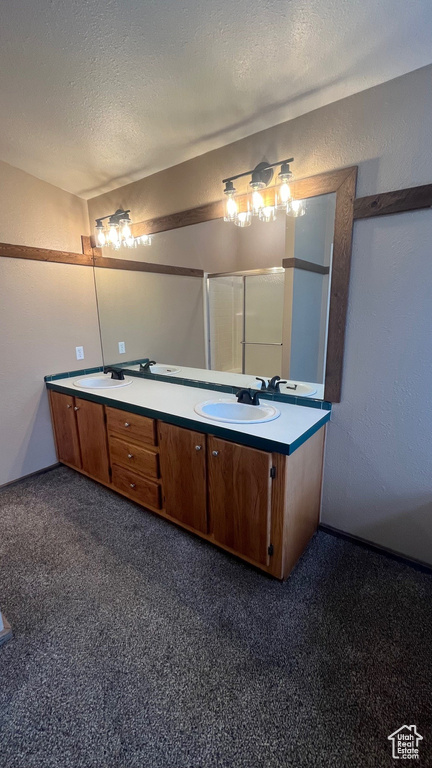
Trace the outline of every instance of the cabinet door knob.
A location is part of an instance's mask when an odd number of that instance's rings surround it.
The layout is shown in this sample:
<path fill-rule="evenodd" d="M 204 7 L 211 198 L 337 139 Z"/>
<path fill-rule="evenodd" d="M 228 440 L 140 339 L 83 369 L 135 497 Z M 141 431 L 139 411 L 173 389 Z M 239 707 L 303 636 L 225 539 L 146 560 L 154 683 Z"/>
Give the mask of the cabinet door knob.
<path fill-rule="evenodd" d="M 133 454 L 129 453 L 128 453 L 127 457 L 129 458 L 127 459 L 131 459 L 133 458 Z"/>
<path fill-rule="evenodd" d="M 196 451 L 200 451 L 202 447 L 201 445 L 196 445 L 195 448 Z"/>
<path fill-rule="evenodd" d="M 79 407 L 75 406 L 74 405 L 74 410 L 77 411 L 79 410 Z"/>
<path fill-rule="evenodd" d="M 130 486 L 132 489 L 136 487 L 136 484 L 135 483 L 131 483 Z"/>
<path fill-rule="evenodd" d="M 212 455 L 216 457 L 217 456 L 219 455 L 219 451 L 215 450 L 213 450 L 212 453 Z"/>
<path fill-rule="evenodd" d="M 70 409 L 72 407 L 71 404 L 67 404 L 67 408 Z"/>
<path fill-rule="evenodd" d="M 131 425 L 127 422 L 125 422 L 124 425 L 125 427 L 129 427 Z"/>

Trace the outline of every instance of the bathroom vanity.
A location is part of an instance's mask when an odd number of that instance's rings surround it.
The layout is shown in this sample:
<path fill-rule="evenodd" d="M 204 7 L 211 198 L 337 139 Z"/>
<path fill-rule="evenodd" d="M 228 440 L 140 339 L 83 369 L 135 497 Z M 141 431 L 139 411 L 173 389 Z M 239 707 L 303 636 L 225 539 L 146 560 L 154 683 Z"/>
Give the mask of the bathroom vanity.
<path fill-rule="evenodd" d="M 319 524 L 325 427 L 331 413 L 323 407 L 307 407 L 284 402 L 271 403 L 281 412 L 277 419 L 259 424 L 226 424 L 207 419 L 195 413 L 195 406 L 212 398 L 220 398 L 222 393 L 196 387 L 135 378 L 129 386 L 112 389 L 78 389 L 71 376 L 47 381 L 58 460 L 85 475 L 252 564 L 278 579 L 286 579 Z M 225 400 L 236 402 L 235 395 L 223 395 Z"/>

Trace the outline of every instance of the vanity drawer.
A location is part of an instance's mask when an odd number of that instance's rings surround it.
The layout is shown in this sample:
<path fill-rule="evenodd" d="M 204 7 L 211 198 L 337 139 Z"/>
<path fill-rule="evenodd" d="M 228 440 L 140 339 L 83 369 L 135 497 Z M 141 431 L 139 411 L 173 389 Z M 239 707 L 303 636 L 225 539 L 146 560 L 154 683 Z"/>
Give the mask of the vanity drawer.
<path fill-rule="evenodd" d="M 119 438 L 111 434 L 109 437 L 109 444 L 111 463 L 156 479 L 159 477 L 159 457 L 156 452 L 133 443 Z"/>
<path fill-rule="evenodd" d="M 153 419 L 110 407 L 106 407 L 107 422 L 108 432 L 114 432 L 124 436 L 128 439 L 130 439 L 151 445 L 156 445 L 156 425 Z"/>
<path fill-rule="evenodd" d="M 112 465 L 112 483 L 113 487 L 133 498 L 140 504 L 157 509 L 161 509 L 161 497 L 160 486 L 156 483 L 143 477 L 132 471 L 129 471 L 116 465 Z"/>

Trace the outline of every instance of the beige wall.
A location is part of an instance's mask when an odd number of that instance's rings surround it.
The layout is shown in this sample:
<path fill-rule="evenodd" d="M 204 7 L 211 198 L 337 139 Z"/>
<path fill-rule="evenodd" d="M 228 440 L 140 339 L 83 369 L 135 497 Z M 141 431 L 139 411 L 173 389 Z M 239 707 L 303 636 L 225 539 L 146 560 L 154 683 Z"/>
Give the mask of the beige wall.
<path fill-rule="evenodd" d="M 334 407 L 328 438 L 325 470 L 323 522 L 425 561 L 432 562 L 432 496 L 429 467 L 432 463 L 432 443 L 427 412 L 432 360 L 430 337 L 432 322 L 430 243 L 432 239 L 432 211 L 424 211 L 355 223 L 342 403 Z M 357 192 L 358 196 L 432 182 L 432 102 L 430 98 L 432 67 L 428 67 L 325 107 L 89 201 L 90 219 L 107 214 L 120 205 L 131 208 L 133 219 L 142 220 L 220 199 L 222 192 L 221 179 L 254 166 L 257 162 L 294 155 L 293 172 L 299 177 L 356 164 L 359 168 Z"/>
<path fill-rule="evenodd" d="M 96 216 L 103 216 L 120 206 L 130 207 L 133 220 L 140 221 L 222 199 L 221 179 L 253 167 L 264 158 L 270 162 L 281 157 L 294 156 L 293 173 L 299 178 L 359 163 L 357 191 L 358 196 L 430 182 L 430 173 L 422 151 L 429 141 L 428 100 L 432 68 L 426 67 L 415 72 L 324 107 L 168 169 L 89 200 L 89 214 L 92 227 Z M 242 192 L 239 181 L 236 187 Z"/>
<path fill-rule="evenodd" d="M 6 258 L 0 258 L 0 474 L 0 485 L 56 462 L 46 394 L 42 377 L 47 374 L 101 364 L 101 356 L 92 270 L 90 268 Z M 77 251 L 81 251 L 80 236 L 88 231 L 87 207 L 84 201 L 6 164 L 0 162 L 0 241 L 25 245 Z M 85 347 L 85 360 L 79 364 L 74 356 L 77 344 Z"/>

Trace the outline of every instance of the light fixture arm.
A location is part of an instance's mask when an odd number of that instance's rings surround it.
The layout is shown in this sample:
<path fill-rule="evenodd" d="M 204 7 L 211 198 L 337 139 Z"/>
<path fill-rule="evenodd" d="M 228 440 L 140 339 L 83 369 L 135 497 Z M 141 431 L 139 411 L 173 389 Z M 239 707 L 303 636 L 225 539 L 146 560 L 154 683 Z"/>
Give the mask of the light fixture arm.
<path fill-rule="evenodd" d="M 239 174 L 228 177 L 222 180 L 223 185 L 224 184 L 246 176 L 251 175 L 255 172 L 262 173 L 275 167 L 280 165 L 292 163 L 294 161 L 294 157 L 284 160 L 280 160 L 272 164 L 264 162 L 259 164 L 256 168 L 249 170 Z"/>
<path fill-rule="evenodd" d="M 107 215 L 102 217 L 98 217 L 95 222 L 100 222 L 105 220 L 108 219 L 118 218 L 119 219 L 126 214 L 130 214 L 130 209 L 126 210 L 120 209 L 116 209 L 115 213 Z"/>

